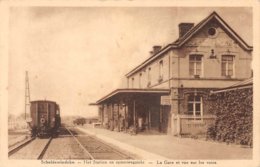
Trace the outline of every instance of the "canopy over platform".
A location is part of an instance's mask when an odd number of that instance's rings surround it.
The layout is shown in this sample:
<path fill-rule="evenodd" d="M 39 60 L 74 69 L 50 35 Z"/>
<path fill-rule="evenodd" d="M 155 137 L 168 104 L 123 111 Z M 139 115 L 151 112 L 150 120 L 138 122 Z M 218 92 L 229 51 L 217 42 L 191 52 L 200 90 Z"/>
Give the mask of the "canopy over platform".
<path fill-rule="evenodd" d="M 156 96 L 168 95 L 170 93 L 170 89 L 117 89 L 100 99 L 95 103 L 97 105 L 106 103 L 111 102 L 116 102 L 121 101 L 121 102 L 132 99 L 138 97 L 143 97 L 147 96 L 151 97 Z M 94 104 L 92 103 L 91 103 L 92 105 Z"/>
<path fill-rule="evenodd" d="M 225 92 L 238 89 L 252 88 L 253 86 L 253 78 L 248 78 L 250 79 L 247 79 L 243 81 L 237 83 L 231 86 L 224 88 L 216 90 L 211 92 L 211 94 L 222 93 L 220 92 Z"/>

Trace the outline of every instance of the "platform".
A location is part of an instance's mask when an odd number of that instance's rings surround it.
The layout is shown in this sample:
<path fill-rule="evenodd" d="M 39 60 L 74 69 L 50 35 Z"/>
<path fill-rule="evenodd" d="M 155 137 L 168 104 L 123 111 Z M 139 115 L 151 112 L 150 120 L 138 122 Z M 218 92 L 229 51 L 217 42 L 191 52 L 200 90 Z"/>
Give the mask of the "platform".
<path fill-rule="evenodd" d="M 237 145 L 228 145 L 225 143 L 221 143 L 210 141 L 206 141 L 198 139 L 184 138 L 176 137 L 168 135 L 158 134 L 143 134 L 131 135 L 127 133 L 123 132 L 118 132 L 100 128 L 93 128 L 93 126 L 83 125 L 85 126 L 78 126 L 79 129 L 87 133 L 95 136 L 107 142 L 117 146 L 130 152 L 137 155 L 143 159 L 152 159 L 150 160 L 159 159 L 212 159 L 216 160 L 247 159 L 251 159 L 253 150 L 252 148 L 244 147 Z"/>

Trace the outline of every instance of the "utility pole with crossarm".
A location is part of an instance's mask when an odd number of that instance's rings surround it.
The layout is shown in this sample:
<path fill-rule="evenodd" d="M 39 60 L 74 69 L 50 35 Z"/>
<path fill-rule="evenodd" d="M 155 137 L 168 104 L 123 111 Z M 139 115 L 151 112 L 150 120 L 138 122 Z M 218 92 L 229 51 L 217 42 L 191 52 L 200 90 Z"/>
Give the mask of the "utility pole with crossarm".
<path fill-rule="evenodd" d="M 29 114 L 30 110 L 30 95 L 29 80 L 28 71 L 26 71 L 25 82 L 25 120 L 27 121 L 26 115 L 28 111 Z"/>

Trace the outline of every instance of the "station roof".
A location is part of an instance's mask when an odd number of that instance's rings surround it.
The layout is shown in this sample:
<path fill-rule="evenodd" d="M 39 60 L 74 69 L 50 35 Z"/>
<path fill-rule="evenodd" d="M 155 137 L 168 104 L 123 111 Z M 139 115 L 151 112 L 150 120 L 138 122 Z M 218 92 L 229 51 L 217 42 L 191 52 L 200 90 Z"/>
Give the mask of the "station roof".
<path fill-rule="evenodd" d="M 132 97 L 134 95 L 140 95 L 157 96 L 166 95 L 170 93 L 170 89 L 138 89 L 132 88 L 134 89 L 125 88 L 127 89 L 117 89 L 113 91 L 97 101 L 96 103 L 92 103 L 89 105 L 97 105 L 113 99 L 117 99 L 121 97 Z"/>
<path fill-rule="evenodd" d="M 218 93 L 225 92 L 238 89 L 252 88 L 253 86 L 253 78 L 248 78 L 250 79 L 247 79 L 243 81 L 237 83 L 228 87 L 216 90 L 211 92 L 213 94 Z"/>

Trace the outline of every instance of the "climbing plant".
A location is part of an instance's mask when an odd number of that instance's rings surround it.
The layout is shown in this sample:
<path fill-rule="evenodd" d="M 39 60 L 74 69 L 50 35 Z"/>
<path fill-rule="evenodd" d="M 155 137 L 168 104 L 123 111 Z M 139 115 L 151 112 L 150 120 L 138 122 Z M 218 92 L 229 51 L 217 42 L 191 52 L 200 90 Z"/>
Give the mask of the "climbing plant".
<path fill-rule="evenodd" d="M 216 117 L 215 124 L 209 127 L 207 133 L 207 137 L 211 139 L 228 143 L 234 143 L 252 146 L 253 142 L 253 112 L 253 92 L 252 88 L 246 88 L 244 89 L 239 89 L 218 93 L 211 95 L 211 101 L 209 107 L 210 112 L 215 113 Z"/>

